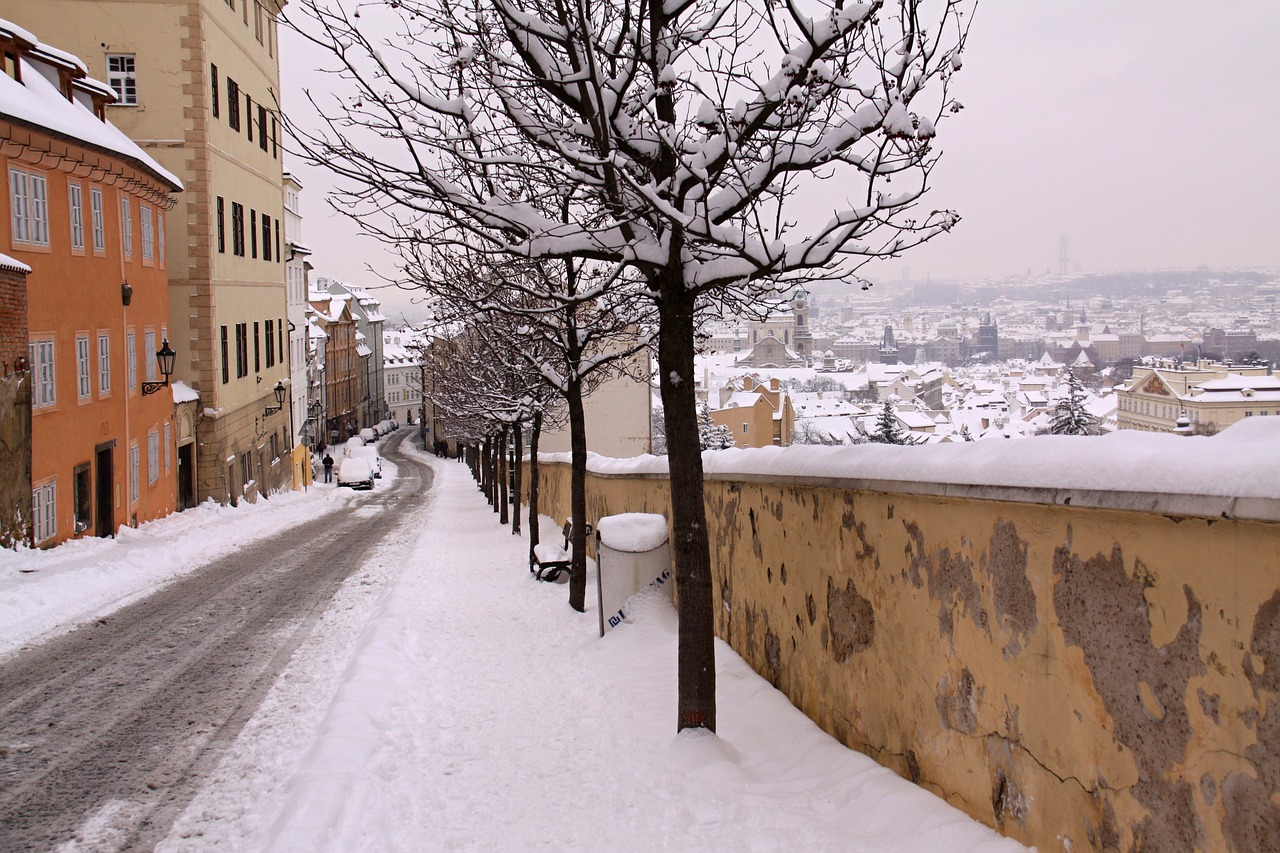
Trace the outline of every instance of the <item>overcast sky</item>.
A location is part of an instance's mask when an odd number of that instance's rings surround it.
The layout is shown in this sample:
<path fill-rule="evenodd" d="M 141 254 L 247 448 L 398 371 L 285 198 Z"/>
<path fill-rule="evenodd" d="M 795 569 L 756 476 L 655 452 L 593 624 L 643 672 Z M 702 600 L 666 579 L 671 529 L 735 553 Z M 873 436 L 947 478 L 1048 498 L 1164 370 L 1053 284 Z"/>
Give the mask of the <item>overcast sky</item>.
<path fill-rule="evenodd" d="M 1211 4 L 1181 0 L 980 0 L 956 94 L 966 109 L 942 126 L 938 140 L 945 154 L 935 174 L 930 206 L 957 209 L 964 218 L 955 231 L 903 258 L 867 271 L 878 278 L 985 278 L 1058 269 L 1060 244 L 1066 236 L 1072 270 L 1095 271 L 1196 266 L 1280 268 L 1280 77 L 1280 4 L 1269 0 L 1223 0 Z M 286 165 L 303 180 L 304 239 L 314 250 L 315 273 L 373 285 L 364 265 L 387 269 L 391 264 L 381 250 L 325 205 L 327 175 L 293 160 Z M 281 68 L 286 110 L 306 109 L 302 87 L 325 88 L 327 78 L 312 71 L 319 60 L 282 27 Z M 380 292 L 389 307 L 406 304 L 402 294 Z"/>

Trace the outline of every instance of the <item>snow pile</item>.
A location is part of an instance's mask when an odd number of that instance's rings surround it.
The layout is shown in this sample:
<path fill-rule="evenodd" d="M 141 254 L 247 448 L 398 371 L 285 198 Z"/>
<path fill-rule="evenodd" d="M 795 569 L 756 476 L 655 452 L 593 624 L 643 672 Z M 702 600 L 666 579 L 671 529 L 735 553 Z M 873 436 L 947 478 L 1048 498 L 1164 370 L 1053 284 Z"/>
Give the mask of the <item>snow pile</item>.
<path fill-rule="evenodd" d="M 217 772 L 216 781 L 197 797 L 160 850 L 346 851 L 351 850 L 742 850 L 1011 851 L 1024 849 L 823 733 L 722 643 L 716 643 L 721 734 L 674 734 L 677 616 L 661 589 L 633 598 L 629 623 L 599 640 L 594 590 L 588 590 L 589 613 L 577 614 L 565 606 L 565 587 L 535 583 L 527 571 L 527 542 L 499 525 L 462 465 L 422 456 L 435 469 L 434 498 L 407 559 L 382 560 L 347 583 L 325 620 L 355 608 L 364 623 L 340 655 L 326 630 L 301 648 Z M 372 605 L 348 598 L 361 588 L 381 591 Z M 306 699 L 327 690 L 327 704 Z"/>
<path fill-rule="evenodd" d="M 668 539 L 667 522 L 663 515 L 650 513 L 625 513 L 601 518 L 597 524 L 597 530 L 603 543 L 613 550 L 636 553 L 647 552 L 663 545 Z"/>

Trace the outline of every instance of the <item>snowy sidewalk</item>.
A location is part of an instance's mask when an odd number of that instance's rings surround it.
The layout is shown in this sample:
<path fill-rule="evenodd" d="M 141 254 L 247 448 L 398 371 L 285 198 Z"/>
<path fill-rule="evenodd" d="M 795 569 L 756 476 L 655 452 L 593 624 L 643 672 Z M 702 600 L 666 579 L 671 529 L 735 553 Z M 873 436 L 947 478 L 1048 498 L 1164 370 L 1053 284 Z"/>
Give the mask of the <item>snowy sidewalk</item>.
<path fill-rule="evenodd" d="M 527 573 L 527 542 L 499 525 L 463 465 L 424 456 L 436 471 L 435 495 L 417 541 L 356 573 L 337 597 L 315 646 L 300 650 L 209 785 L 178 823 L 163 850 L 390 851 L 457 850 L 752 850 L 999 851 L 1023 849 L 819 731 L 723 643 L 717 643 L 721 735 L 674 734 L 676 622 L 670 601 L 656 594 L 635 607 L 632 621 L 599 640 L 596 613 L 576 614 L 567 607 L 565 586 L 538 584 Z"/>

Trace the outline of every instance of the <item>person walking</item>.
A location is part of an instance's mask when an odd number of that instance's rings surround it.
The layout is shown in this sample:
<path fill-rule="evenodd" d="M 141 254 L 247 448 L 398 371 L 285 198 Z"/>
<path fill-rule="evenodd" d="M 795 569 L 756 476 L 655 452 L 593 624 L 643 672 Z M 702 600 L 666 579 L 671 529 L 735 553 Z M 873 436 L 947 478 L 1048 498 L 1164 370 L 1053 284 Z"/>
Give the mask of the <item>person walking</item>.
<path fill-rule="evenodd" d="M 328 483 L 332 482 L 332 473 L 334 465 L 334 461 L 331 455 L 326 453 L 322 461 L 324 472 L 324 482 Z"/>

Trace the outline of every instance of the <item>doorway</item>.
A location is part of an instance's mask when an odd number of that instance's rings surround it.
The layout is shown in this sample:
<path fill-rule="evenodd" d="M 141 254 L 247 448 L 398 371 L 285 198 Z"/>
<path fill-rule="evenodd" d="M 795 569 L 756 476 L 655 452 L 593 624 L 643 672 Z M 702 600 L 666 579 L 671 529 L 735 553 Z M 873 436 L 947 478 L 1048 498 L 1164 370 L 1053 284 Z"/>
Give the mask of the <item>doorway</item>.
<path fill-rule="evenodd" d="M 114 479 L 113 452 L 115 441 L 98 445 L 95 449 L 95 488 L 94 535 L 98 537 L 113 537 L 115 532 L 114 517 Z"/>
<path fill-rule="evenodd" d="M 194 441 L 178 447 L 178 510 L 182 511 L 193 507 L 197 505 L 195 489 L 195 474 Z"/>

